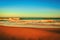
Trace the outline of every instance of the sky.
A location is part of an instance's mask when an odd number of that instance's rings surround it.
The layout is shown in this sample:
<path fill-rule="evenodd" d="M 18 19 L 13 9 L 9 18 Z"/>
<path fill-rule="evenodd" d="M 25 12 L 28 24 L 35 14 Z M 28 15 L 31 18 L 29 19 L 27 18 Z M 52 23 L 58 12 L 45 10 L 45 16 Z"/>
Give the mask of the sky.
<path fill-rule="evenodd" d="M 60 0 L 0 0 L 0 17 L 60 17 Z"/>

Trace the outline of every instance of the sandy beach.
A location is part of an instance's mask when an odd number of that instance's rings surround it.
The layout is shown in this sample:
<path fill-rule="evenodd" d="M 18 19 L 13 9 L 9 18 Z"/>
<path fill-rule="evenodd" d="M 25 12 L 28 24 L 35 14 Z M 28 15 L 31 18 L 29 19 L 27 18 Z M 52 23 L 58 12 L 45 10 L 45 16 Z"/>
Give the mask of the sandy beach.
<path fill-rule="evenodd" d="M 1 40 L 6 40 L 4 39 L 9 40 L 60 40 L 60 28 L 34 28 L 24 27 L 26 28 L 22 27 L 12 27 L 4 26 L 0 26 L 0 40 L 3 39 Z"/>

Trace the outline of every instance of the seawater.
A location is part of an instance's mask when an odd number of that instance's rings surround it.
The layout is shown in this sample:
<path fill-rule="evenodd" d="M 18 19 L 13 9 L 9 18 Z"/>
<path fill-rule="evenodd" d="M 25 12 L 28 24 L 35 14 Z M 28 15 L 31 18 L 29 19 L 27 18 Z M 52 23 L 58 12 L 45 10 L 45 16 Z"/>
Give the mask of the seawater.
<path fill-rule="evenodd" d="M 60 18 L 45 18 L 33 17 L 22 17 L 19 19 L 24 20 L 60 20 Z"/>

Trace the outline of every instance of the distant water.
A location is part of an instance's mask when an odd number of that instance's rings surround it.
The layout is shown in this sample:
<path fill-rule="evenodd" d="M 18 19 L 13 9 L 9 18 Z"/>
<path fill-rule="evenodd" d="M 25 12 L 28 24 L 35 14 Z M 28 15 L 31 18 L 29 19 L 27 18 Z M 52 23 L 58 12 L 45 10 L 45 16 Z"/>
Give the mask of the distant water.
<path fill-rule="evenodd" d="M 46 18 L 34 17 L 22 17 L 19 19 L 24 20 L 60 20 L 60 18 Z"/>
<path fill-rule="evenodd" d="M 50 18 L 38 17 L 11 17 L 9 18 L 20 18 L 20 20 L 60 20 L 60 18 Z M 8 20 L 9 17 L 1 17 L 0 18 L 4 19 L 2 18 L 7 18 Z"/>

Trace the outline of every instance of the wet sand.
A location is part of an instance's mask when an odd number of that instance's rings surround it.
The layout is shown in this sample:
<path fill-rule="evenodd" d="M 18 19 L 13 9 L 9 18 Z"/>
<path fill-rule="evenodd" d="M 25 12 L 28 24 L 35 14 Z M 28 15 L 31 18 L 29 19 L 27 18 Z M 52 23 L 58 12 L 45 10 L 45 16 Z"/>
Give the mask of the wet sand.
<path fill-rule="evenodd" d="M 22 27 L 12 27 L 4 26 L 0 26 L 0 40 L 60 40 L 60 28 L 30 28 L 24 27 L 26 28 Z"/>

